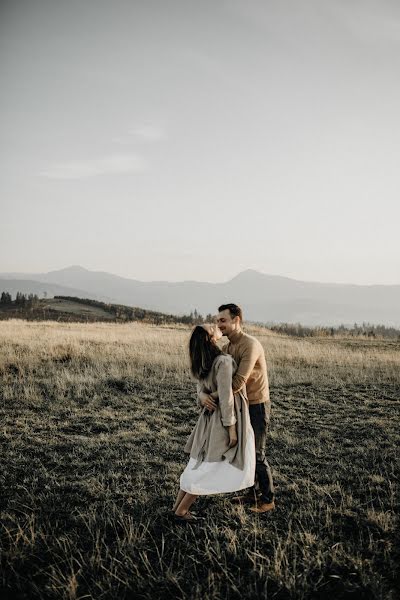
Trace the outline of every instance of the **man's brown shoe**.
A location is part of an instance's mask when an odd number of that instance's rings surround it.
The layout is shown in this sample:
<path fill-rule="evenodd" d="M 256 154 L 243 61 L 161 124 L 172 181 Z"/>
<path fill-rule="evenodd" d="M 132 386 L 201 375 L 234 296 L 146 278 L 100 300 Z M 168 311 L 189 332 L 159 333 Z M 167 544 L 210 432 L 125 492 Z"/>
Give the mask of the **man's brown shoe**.
<path fill-rule="evenodd" d="M 234 496 L 231 500 L 233 504 L 253 504 L 257 501 L 257 497 L 253 494 L 245 494 L 243 495 Z"/>
<path fill-rule="evenodd" d="M 275 503 L 273 499 L 272 502 L 258 502 L 250 508 L 250 512 L 251 511 L 255 513 L 264 513 L 272 510 L 275 509 Z"/>

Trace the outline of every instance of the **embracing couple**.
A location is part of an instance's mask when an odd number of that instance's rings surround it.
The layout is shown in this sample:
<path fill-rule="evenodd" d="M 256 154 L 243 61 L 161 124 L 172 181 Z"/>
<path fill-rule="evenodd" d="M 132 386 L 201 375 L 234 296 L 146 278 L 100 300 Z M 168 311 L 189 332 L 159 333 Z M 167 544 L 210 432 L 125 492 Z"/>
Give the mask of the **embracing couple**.
<path fill-rule="evenodd" d="M 235 304 L 223 304 L 218 310 L 217 325 L 211 324 L 198 325 L 193 330 L 189 344 L 190 367 L 192 375 L 197 381 L 197 396 L 201 414 L 185 446 L 185 451 L 190 454 L 189 461 L 180 478 L 180 488 L 173 509 L 176 521 L 195 522 L 199 520 L 189 509 L 198 496 L 248 490 L 244 494 L 233 497 L 232 501 L 249 505 L 251 512 L 264 513 L 274 509 L 274 490 L 271 471 L 266 458 L 266 443 L 271 408 L 265 354 L 259 341 L 242 331 L 242 309 Z M 229 341 L 221 350 L 216 343 L 225 334 Z"/>

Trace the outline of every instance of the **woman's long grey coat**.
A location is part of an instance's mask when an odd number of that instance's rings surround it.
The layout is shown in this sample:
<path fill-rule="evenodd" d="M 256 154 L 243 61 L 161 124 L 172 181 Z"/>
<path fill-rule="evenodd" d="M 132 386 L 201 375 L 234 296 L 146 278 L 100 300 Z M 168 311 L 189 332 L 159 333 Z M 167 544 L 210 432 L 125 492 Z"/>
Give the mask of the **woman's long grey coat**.
<path fill-rule="evenodd" d="M 203 408 L 196 424 L 186 443 L 184 450 L 193 458 L 197 460 L 196 468 L 202 461 L 213 462 L 227 460 L 239 469 L 244 469 L 244 454 L 246 445 L 249 422 L 249 413 L 247 403 L 247 399 L 243 390 L 233 395 L 232 390 L 232 376 L 236 367 L 236 363 L 230 355 L 222 354 L 215 358 L 211 369 L 208 375 L 204 380 L 200 380 L 197 385 L 197 392 L 202 392 L 210 393 L 218 391 L 219 399 L 216 411 L 210 412 Z M 236 423 L 237 428 L 238 444 L 229 449 L 229 439 L 228 426 Z"/>

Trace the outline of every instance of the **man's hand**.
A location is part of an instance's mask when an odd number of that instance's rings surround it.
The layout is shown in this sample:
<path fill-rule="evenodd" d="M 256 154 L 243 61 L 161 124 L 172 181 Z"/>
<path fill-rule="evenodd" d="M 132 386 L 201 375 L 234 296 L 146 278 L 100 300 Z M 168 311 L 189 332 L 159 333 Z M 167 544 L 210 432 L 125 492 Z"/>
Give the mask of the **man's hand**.
<path fill-rule="evenodd" d="M 217 405 L 213 398 L 209 395 L 202 391 L 199 395 L 200 404 L 205 408 L 211 412 L 213 412 L 217 407 Z"/>

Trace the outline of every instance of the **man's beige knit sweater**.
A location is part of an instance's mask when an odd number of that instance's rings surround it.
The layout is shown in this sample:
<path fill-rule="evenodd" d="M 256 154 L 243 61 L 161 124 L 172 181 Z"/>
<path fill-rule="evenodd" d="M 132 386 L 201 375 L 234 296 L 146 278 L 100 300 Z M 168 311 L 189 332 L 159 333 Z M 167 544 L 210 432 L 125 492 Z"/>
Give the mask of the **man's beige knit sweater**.
<path fill-rule="evenodd" d="M 232 383 L 233 393 L 237 393 L 244 385 L 246 387 L 249 404 L 257 404 L 270 401 L 268 379 L 266 361 L 263 347 L 258 340 L 242 331 L 237 331 L 231 335 L 228 343 L 223 346 L 223 351 L 231 355 L 234 359 L 238 366 L 237 370 L 233 377 Z"/>

